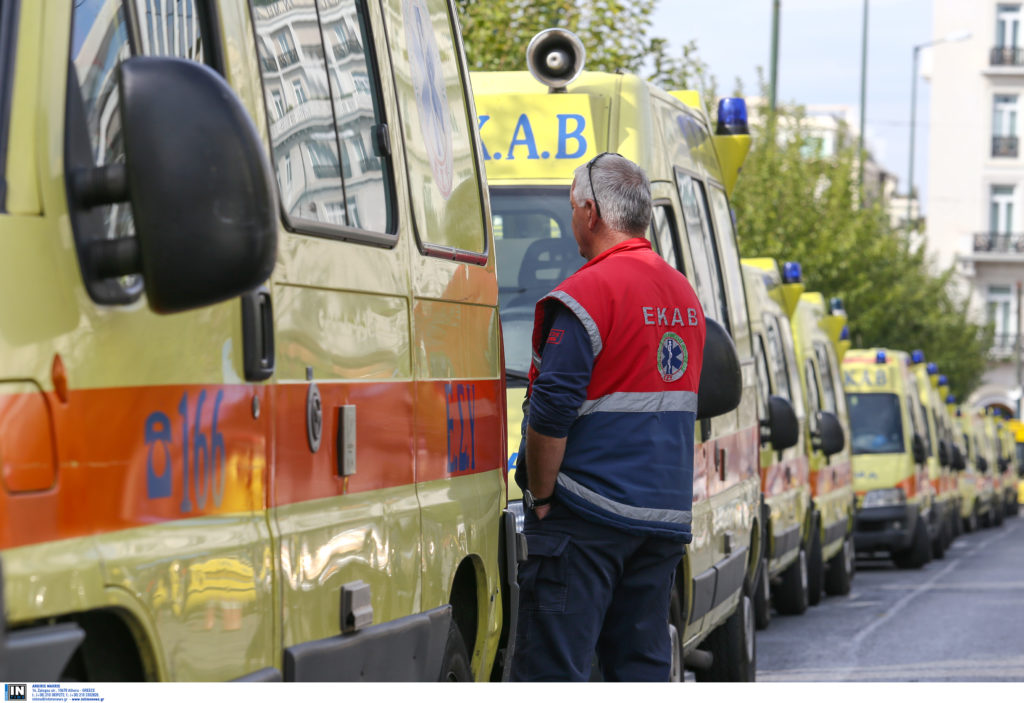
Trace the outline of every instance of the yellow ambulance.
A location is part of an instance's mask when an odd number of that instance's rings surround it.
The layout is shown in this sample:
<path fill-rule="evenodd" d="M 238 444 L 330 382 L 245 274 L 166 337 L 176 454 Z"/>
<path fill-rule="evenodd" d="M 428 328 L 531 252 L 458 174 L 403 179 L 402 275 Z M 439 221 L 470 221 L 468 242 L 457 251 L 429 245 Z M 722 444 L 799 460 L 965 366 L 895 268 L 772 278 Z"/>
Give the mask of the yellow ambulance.
<path fill-rule="evenodd" d="M 974 414 L 964 405 L 952 403 L 950 406 L 955 417 L 955 430 L 960 434 L 960 444 L 963 448 L 962 467 L 958 474 L 958 488 L 961 495 L 961 518 L 964 531 L 969 532 L 977 531 L 989 513 L 989 506 L 984 502 L 985 488 L 984 466 L 986 461 L 980 454 L 976 433 Z"/>
<path fill-rule="evenodd" d="M 987 478 L 992 491 L 991 502 L 992 508 L 990 518 L 986 527 L 1002 526 L 1005 506 L 1004 502 L 1001 439 L 998 427 L 998 420 L 992 408 L 986 408 L 982 413 L 984 440 L 987 464 Z"/>
<path fill-rule="evenodd" d="M 501 664 L 502 633 L 507 633 L 515 558 L 503 549 L 505 425 L 494 247 L 467 69 L 453 8 L 446 0 L 179 0 L 175 2 L 8 0 L 0 4 L 0 406 L 0 668 L 6 680 L 488 680 Z"/>
<path fill-rule="evenodd" d="M 914 349 L 911 353 L 911 371 L 915 375 L 923 417 L 923 423 L 928 479 L 935 497 L 933 509 L 930 514 L 931 519 L 932 549 L 933 556 L 938 559 L 943 558 L 955 535 L 954 523 L 958 522 L 960 513 L 955 476 L 951 466 L 951 451 L 948 440 L 951 433 L 946 426 L 948 419 L 945 408 L 938 395 L 938 366 L 933 362 L 926 362 L 923 351 Z"/>
<path fill-rule="evenodd" d="M 1013 435 L 1015 445 L 1014 460 L 1014 466 L 1017 473 L 1017 503 L 1014 514 L 1018 514 L 1020 504 L 1024 503 L 1024 423 L 1015 417 L 1007 421 Z"/>
<path fill-rule="evenodd" d="M 733 338 L 742 374 L 742 398 L 737 409 L 699 420 L 694 476 L 693 537 L 678 571 L 670 621 L 677 661 L 684 659 L 699 679 L 753 680 L 755 671 L 753 592 L 761 548 L 758 416 L 753 357 L 742 277 L 728 195 L 749 145 L 743 101 L 729 101 L 719 111 L 719 126 L 711 125 L 694 92 L 669 94 L 633 75 L 583 72 L 583 47 L 571 32 L 546 29 L 529 44 L 526 72 L 474 73 L 472 79 L 491 200 L 508 393 L 510 467 L 516 464 L 536 302 L 583 264 L 571 231 L 569 192 L 575 169 L 605 151 L 617 152 L 641 165 L 650 177 L 654 207 L 650 237 L 654 250 L 691 279 L 708 317 Z M 705 401 L 703 380 L 715 355 L 706 348 L 700 403 Z"/>
<path fill-rule="evenodd" d="M 799 614 L 807 609 L 807 551 L 812 510 L 808 454 L 805 432 L 806 417 L 794 342 L 789 317 L 803 289 L 802 284 L 782 285 L 773 259 L 742 259 L 757 375 L 761 435 L 761 485 L 764 508 L 763 520 L 765 536 L 754 601 L 756 624 L 763 630 L 770 622 L 773 592 L 775 608 L 782 614 Z"/>
<path fill-rule="evenodd" d="M 928 478 L 924 417 L 917 380 L 909 367 L 911 359 L 906 352 L 890 349 L 851 349 L 843 359 L 844 386 L 850 413 L 851 443 L 857 510 L 854 533 L 857 552 L 887 551 L 900 568 L 919 568 L 932 559 L 931 511 L 934 507 L 934 490 Z"/>
<path fill-rule="evenodd" d="M 1000 454 L 998 461 L 1001 481 L 1003 509 L 1004 518 L 1018 515 L 1017 493 L 1018 473 L 1017 474 L 1015 436 L 1008 419 L 1004 416 L 1001 410 L 997 412 L 996 421 Z"/>
<path fill-rule="evenodd" d="M 827 303 L 820 292 L 802 292 L 791 317 L 802 392 L 809 419 L 805 436 L 809 447 L 810 477 L 813 506 L 807 551 L 808 559 L 808 601 L 811 606 L 819 603 L 823 593 L 841 595 L 848 593 L 854 572 L 853 518 L 854 499 L 849 444 L 849 422 L 841 378 L 838 351 L 842 346 L 841 338 L 848 319 L 839 299 L 834 298 Z M 783 284 L 802 283 L 802 271 L 798 262 L 788 262 L 782 267 Z"/>

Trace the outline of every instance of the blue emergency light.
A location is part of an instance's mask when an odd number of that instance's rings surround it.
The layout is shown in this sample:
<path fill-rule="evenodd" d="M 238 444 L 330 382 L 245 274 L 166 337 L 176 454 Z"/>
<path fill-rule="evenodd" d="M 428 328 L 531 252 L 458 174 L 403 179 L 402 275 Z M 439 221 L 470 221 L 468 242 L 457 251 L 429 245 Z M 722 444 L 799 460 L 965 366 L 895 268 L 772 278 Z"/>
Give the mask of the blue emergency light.
<path fill-rule="evenodd" d="M 849 340 L 850 336 L 848 326 L 844 325 L 842 329 L 839 337 L 841 341 L 845 341 Z"/>
<path fill-rule="evenodd" d="M 922 350 L 918 349 L 912 351 L 911 356 L 911 362 L 915 364 L 922 363 L 925 361 L 925 356 Z"/>
<path fill-rule="evenodd" d="M 844 308 L 843 303 L 841 298 L 837 297 L 831 297 L 829 301 L 829 308 L 832 313 L 844 313 Z"/>
<path fill-rule="evenodd" d="M 876 363 L 883 364 L 887 362 L 887 356 L 885 350 L 879 350 L 876 354 Z"/>
<path fill-rule="evenodd" d="M 938 367 L 937 363 L 933 362 L 929 362 L 926 368 L 928 375 L 934 375 L 938 374 Z"/>
<path fill-rule="evenodd" d="M 802 282 L 802 268 L 800 263 L 794 261 L 784 262 L 782 276 L 783 282 L 788 284 L 793 283 L 798 283 Z"/>
<path fill-rule="evenodd" d="M 948 377 L 944 374 L 940 374 L 939 377 L 939 385 L 948 385 Z"/>
<path fill-rule="evenodd" d="M 747 107 L 744 98 L 732 97 L 720 99 L 718 106 L 718 120 L 716 130 L 716 135 L 745 135 L 749 134 Z"/>
<path fill-rule="evenodd" d="M 946 399 L 946 403 L 949 404 L 954 404 L 956 401 L 955 395 L 951 393 L 947 395 Z"/>

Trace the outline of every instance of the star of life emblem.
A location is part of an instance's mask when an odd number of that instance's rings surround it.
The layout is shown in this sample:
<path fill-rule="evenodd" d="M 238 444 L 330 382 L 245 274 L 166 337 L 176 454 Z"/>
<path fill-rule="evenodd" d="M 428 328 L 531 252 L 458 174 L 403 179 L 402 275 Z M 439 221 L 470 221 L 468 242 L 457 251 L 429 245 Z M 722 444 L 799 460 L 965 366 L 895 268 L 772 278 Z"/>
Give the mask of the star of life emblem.
<path fill-rule="evenodd" d="M 664 382 L 674 382 L 684 375 L 688 363 L 688 354 L 686 346 L 682 339 L 677 334 L 670 332 L 666 332 L 660 341 L 657 354 L 657 363 L 659 372 Z"/>

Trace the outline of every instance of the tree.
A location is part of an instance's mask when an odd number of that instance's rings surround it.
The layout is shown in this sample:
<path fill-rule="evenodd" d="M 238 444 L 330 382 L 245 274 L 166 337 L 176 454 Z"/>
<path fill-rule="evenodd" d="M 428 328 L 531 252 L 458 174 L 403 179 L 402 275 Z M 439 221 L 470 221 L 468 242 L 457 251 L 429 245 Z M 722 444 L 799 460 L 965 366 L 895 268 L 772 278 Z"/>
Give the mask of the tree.
<path fill-rule="evenodd" d="M 754 143 L 733 197 L 741 253 L 745 256 L 768 256 L 801 262 L 807 288 L 842 298 L 849 315 L 850 338 L 855 346 L 879 346 L 907 350 L 920 348 L 950 379 L 953 391 L 962 399 L 979 383 L 991 343 L 991 330 L 968 321 L 967 301 L 960 299 L 952 283 L 952 269 L 937 274 L 923 247 L 914 248 L 905 233 L 893 229 L 880 201 L 863 208 L 857 202 L 855 147 L 849 138 L 834 157 L 822 158 L 812 153 L 810 136 L 802 124 L 800 110 L 792 107 L 779 110 L 780 142 L 772 145 L 764 138 L 765 108 L 754 122 Z"/>

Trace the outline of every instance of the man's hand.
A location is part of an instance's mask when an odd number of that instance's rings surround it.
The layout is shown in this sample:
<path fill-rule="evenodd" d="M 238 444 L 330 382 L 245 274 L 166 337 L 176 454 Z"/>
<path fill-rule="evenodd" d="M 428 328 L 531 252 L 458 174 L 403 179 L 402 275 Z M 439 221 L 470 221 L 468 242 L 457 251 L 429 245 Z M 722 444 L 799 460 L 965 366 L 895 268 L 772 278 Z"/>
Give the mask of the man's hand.
<path fill-rule="evenodd" d="M 529 426 L 526 439 L 527 467 L 529 488 L 535 497 L 547 497 L 554 493 L 556 480 L 565 450 L 567 438 L 554 438 L 541 434 Z M 538 519 L 543 519 L 548 514 L 551 504 L 535 507 L 534 512 Z"/>

